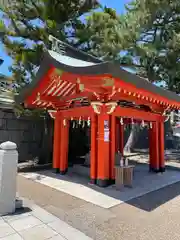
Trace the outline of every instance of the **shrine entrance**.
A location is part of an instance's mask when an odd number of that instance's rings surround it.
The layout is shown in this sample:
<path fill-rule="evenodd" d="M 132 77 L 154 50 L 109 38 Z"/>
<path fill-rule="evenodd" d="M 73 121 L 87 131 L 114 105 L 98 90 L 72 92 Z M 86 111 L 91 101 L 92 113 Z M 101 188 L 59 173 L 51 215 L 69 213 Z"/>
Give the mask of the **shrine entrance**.
<path fill-rule="evenodd" d="M 149 166 L 150 171 L 157 172 L 165 172 L 164 151 L 164 122 L 169 115 L 171 111 L 180 109 L 180 97 L 173 93 L 165 90 L 152 84 L 146 80 L 124 70 L 117 64 L 109 62 L 103 62 L 85 53 L 79 51 L 56 39 L 55 47 L 59 41 L 64 48 L 63 53 L 50 50 L 46 52 L 36 77 L 32 83 L 22 91 L 20 95 L 15 98 L 18 103 L 24 103 L 24 107 L 46 109 L 54 120 L 54 138 L 53 161 L 53 167 L 59 174 L 64 174 L 68 171 L 69 133 L 70 124 L 74 121 L 85 121 L 90 128 L 90 133 L 91 137 L 90 144 L 90 176 L 91 182 L 103 187 L 107 186 L 115 181 L 115 155 L 118 150 L 123 154 L 124 140 L 124 123 L 132 124 L 136 121 L 142 125 L 147 124 L 149 133 L 149 151 L 150 155 Z"/>
<path fill-rule="evenodd" d="M 90 133 L 89 135 L 90 130 L 90 126 L 88 126 L 87 121 L 81 120 L 72 120 L 70 121 L 69 136 L 69 147 L 68 160 L 69 166 L 77 165 L 78 164 L 82 165 L 84 164 L 88 164 L 88 162 L 85 163 L 85 156 L 89 153 L 90 149 Z"/>
<path fill-rule="evenodd" d="M 75 121 L 79 123 L 81 121 L 87 122 L 87 125 L 91 127 L 90 162 L 90 178 L 92 183 L 96 183 L 100 186 L 107 186 L 114 181 L 115 177 L 114 169 L 116 152 L 120 151 L 123 156 L 124 140 L 124 124 L 130 124 L 139 123 L 144 126 L 144 125 L 148 125 L 150 148 L 149 170 L 155 172 L 162 172 L 165 170 L 164 159 L 164 117 L 160 115 L 148 112 L 142 110 L 140 111 L 136 109 L 130 109 L 126 107 L 116 106 L 112 114 L 108 114 L 107 112 L 111 111 L 115 104 L 111 102 L 107 105 L 98 103 L 100 102 L 92 102 L 90 106 L 84 106 L 59 112 L 57 111 L 49 112 L 55 120 L 54 137 L 55 137 L 54 146 L 54 157 L 53 166 L 57 171 L 57 173 L 65 174 L 68 170 L 68 156 L 69 134 L 70 121 L 74 122 Z M 138 120 L 132 117 L 138 115 Z M 97 114 L 102 111 L 105 114 Z"/>

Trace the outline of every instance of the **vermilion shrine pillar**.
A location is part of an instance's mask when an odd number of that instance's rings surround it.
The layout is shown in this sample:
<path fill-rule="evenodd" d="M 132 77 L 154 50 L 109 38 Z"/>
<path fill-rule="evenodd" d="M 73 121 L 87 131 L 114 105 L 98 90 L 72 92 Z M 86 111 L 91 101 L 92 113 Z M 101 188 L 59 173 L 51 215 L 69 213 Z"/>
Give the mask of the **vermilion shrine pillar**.
<path fill-rule="evenodd" d="M 98 168 L 97 161 L 97 126 L 98 128 L 97 123 L 98 125 L 97 118 L 97 114 L 96 116 L 95 112 L 91 118 L 91 146 L 90 159 L 91 157 L 90 162 L 90 173 L 91 183 L 95 184 L 96 183 L 97 175 L 97 166 Z"/>
<path fill-rule="evenodd" d="M 154 160 L 153 153 L 154 153 L 153 150 L 153 134 L 152 123 L 150 123 L 149 134 L 149 171 L 152 171 L 153 167 L 153 158 Z"/>
<path fill-rule="evenodd" d="M 109 185 L 110 175 L 110 115 L 109 115 L 105 113 L 102 113 L 98 115 L 98 127 L 97 146 L 98 147 L 97 154 L 97 185 L 98 185 L 102 187 L 107 187 L 105 186 Z"/>
<path fill-rule="evenodd" d="M 119 150 L 119 139 L 120 141 L 119 137 L 120 139 L 119 133 L 119 129 L 120 125 L 119 127 L 120 123 L 118 118 L 116 118 L 116 152 L 120 151 Z"/>
<path fill-rule="evenodd" d="M 54 136 L 53 153 L 53 167 L 57 173 L 59 172 L 60 164 L 60 151 L 61 135 L 61 119 L 57 117 L 56 117 L 54 121 Z"/>
<path fill-rule="evenodd" d="M 165 167 L 164 152 L 164 122 L 162 121 L 163 122 L 159 122 L 159 170 L 160 172 L 164 172 L 165 171 Z"/>
<path fill-rule="evenodd" d="M 111 139 L 110 146 L 110 178 L 111 180 L 115 180 L 115 171 L 114 169 L 115 165 L 115 161 L 116 147 L 116 143 L 117 145 L 116 141 L 118 140 L 117 135 L 116 129 L 117 125 L 116 117 L 112 115 L 111 118 L 110 136 L 110 141 Z"/>
<path fill-rule="evenodd" d="M 153 122 L 150 127 L 149 132 L 149 149 L 150 161 L 149 168 L 150 166 L 150 171 L 157 172 L 159 172 L 159 137 L 158 124 L 157 122 Z"/>
<path fill-rule="evenodd" d="M 65 119 L 63 120 L 61 120 L 61 130 L 60 147 L 60 163 L 59 167 L 60 171 L 60 174 L 65 174 L 67 172 L 68 168 L 68 154 L 69 138 L 69 121 Z"/>

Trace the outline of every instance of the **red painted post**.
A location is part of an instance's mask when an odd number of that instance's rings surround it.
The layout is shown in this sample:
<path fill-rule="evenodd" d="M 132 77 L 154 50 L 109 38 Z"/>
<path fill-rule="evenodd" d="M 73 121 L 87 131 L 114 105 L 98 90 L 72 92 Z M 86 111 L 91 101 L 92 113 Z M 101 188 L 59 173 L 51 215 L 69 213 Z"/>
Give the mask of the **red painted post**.
<path fill-rule="evenodd" d="M 100 187 L 105 187 L 109 185 L 110 175 L 110 117 L 108 114 L 102 113 L 98 115 L 98 133 L 97 144 L 98 150 L 97 157 L 98 161 L 97 174 L 97 185 L 102 186 Z"/>
<path fill-rule="evenodd" d="M 119 130 L 120 126 L 120 123 L 119 118 L 116 118 L 116 137 L 115 135 L 116 141 L 116 152 L 120 151 L 119 150 L 119 145 L 120 137 L 119 133 L 120 129 Z"/>
<path fill-rule="evenodd" d="M 90 159 L 91 157 L 90 162 L 90 173 L 91 183 L 95 184 L 97 179 L 97 166 L 98 168 L 97 163 L 97 115 L 94 113 L 91 118 L 91 148 Z"/>
<path fill-rule="evenodd" d="M 153 122 L 152 125 L 152 129 L 148 130 L 150 131 L 150 171 L 157 172 L 159 172 L 159 135 L 158 126 L 158 122 Z"/>
<path fill-rule="evenodd" d="M 54 136 L 53 153 L 53 167 L 57 173 L 59 172 L 60 162 L 60 150 L 61 134 L 61 119 L 57 117 L 56 117 L 54 121 Z"/>
<path fill-rule="evenodd" d="M 153 154 L 153 135 L 152 122 L 149 129 L 149 170 L 152 171 L 153 167 L 153 157 L 154 159 Z"/>
<path fill-rule="evenodd" d="M 165 170 L 165 166 L 164 151 L 164 122 L 160 122 L 159 125 L 159 170 L 160 172 L 164 172 Z"/>
<path fill-rule="evenodd" d="M 69 121 L 64 119 L 62 119 L 61 124 L 61 140 L 60 147 L 61 145 L 60 150 L 60 174 L 64 175 L 64 173 L 65 175 L 68 169 L 68 158 L 69 142 Z"/>
<path fill-rule="evenodd" d="M 158 127 L 158 122 L 156 122 L 154 123 L 155 127 L 155 137 L 154 135 L 155 139 L 155 147 L 154 149 L 155 153 L 155 172 L 158 172 L 159 170 L 159 127 L 158 129 L 159 125 Z"/>
<path fill-rule="evenodd" d="M 116 126 L 117 121 L 116 123 L 116 118 L 115 116 L 111 116 L 111 120 L 110 135 L 111 142 L 110 143 L 110 154 L 111 152 L 110 157 L 110 178 L 111 180 L 115 180 L 115 168 L 114 170 L 115 165 L 115 161 L 116 147 L 116 140 L 117 136 L 115 135 L 117 135 L 116 128 L 117 124 Z"/>

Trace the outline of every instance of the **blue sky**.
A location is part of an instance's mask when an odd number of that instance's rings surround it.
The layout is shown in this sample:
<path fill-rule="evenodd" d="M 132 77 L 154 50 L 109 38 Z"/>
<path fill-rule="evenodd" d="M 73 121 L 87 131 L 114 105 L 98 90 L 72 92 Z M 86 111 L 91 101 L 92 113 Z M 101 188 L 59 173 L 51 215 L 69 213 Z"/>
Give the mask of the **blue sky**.
<path fill-rule="evenodd" d="M 99 0 L 100 3 L 107 6 L 108 7 L 110 7 L 116 9 L 117 12 L 121 14 L 122 13 L 126 10 L 125 9 L 124 5 L 132 1 L 130 0 Z"/>
<path fill-rule="evenodd" d="M 99 0 L 99 2 L 103 5 L 107 5 L 105 6 L 110 7 L 116 9 L 116 11 L 120 14 L 124 12 L 125 10 L 125 9 L 124 5 L 131 1 L 132 0 Z M 11 74 L 8 69 L 9 65 L 10 67 L 12 63 L 12 59 L 8 56 L 7 55 L 4 50 L 2 45 L 0 43 L 0 59 L 1 57 L 4 61 L 4 62 L 0 67 L 0 73 L 4 74 L 5 75 L 9 75 L 7 76 L 11 75 Z"/>

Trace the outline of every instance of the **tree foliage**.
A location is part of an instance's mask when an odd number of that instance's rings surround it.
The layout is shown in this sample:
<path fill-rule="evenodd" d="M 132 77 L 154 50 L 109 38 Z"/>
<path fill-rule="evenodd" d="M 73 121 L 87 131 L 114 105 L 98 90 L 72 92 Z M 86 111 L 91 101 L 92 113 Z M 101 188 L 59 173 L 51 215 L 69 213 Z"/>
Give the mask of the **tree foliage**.
<path fill-rule="evenodd" d="M 126 6 L 126 13 L 119 16 L 116 11 L 107 7 L 103 8 L 96 4 L 96 1 L 90 0 L 85 1 L 75 0 L 40 0 L 36 1 L 32 0 L 14 0 L 0 3 L 0 7 L 3 13 L 0 23 L 1 40 L 7 52 L 13 59 L 13 64 L 10 68 L 17 87 L 21 87 L 31 81 L 35 74 L 40 64 L 42 57 L 42 53 L 49 47 L 48 35 L 51 34 L 59 39 L 70 43 L 76 47 L 92 54 L 104 60 L 119 61 L 120 64 L 134 69 L 136 73 L 152 82 L 163 82 L 165 87 L 178 93 L 180 92 L 180 24 L 180 2 L 177 0 L 134 0 Z M 91 12 L 84 21 L 79 17 L 84 13 L 99 6 L 99 10 Z"/>
<path fill-rule="evenodd" d="M 79 0 L 40 0 L 36 1 L 32 0 L 27 1 L 25 0 L 19 0 L 6 3 L 2 3 L 0 6 L 2 13 L 2 19 L 0 23 L 1 40 L 8 55 L 12 57 L 13 61 L 13 64 L 10 69 L 17 84 L 20 87 L 29 82 L 34 77 L 36 68 L 39 66 L 42 59 L 42 54 L 47 48 L 49 44 L 48 35 L 51 34 L 61 40 L 66 41 L 71 41 L 75 36 L 76 28 L 81 27 L 81 21 L 79 20 L 79 16 L 97 6 L 96 1 L 92 0 L 81 1 Z"/>
<path fill-rule="evenodd" d="M 180 84 L 179 80 L 180 74 L 180 63 L 179 59 L 180 47 L 180 2 L 177 0 L 157 0 L 153 1 L 145 0 L 135 0 L 126 6 L 126 12 L 124 15 L 118 16 L 116 12 L 106 7 L 103 12 L 94 12 L 92 15 L 88 17 L 86 26 L 85 26 L 87 38 L 90 40 L 88 44 L 93 54 L 104 59 L 118 60 L 122 65 L 127 65 L 135 70 L 140 75 L 152 82 L 164 82 L 167 88 L 176 92 L 179 93 L 180 89 Z"/>
<path fill-rule="evenodd" d="M 11 79 L 15 82 L 12 83 L 12 92 L 14 93 L 18 92 L 21 87 L 29 83 L 34 77 L 42 59 L 43 52 L 47 50 L 49 46 L 49 42 L 48 37 L 50 34 L 59 39 L 74 45 L 77 44 L 78 36 L 80 40 L 80 35 L 78 35 L 78 30 L 83 28 L 84 24 L 79 17 L 84 13 L 90 12 L 90 11 L 98 6 L 95 0 L 23 0 L 3 1 L 1 0 L 0 6 L 2 17 L 0 23 L 0 37 L 6 52 L 13 60 L 13 64 L 10 68 L 12 75 Z M 42 141 L 38 157 L 40 162 L 44 163 L 52 160 L 52 130 L 52 124 L 47 113 L 36 109 L 32 111 L 23 108 L 23 107 L 19 105 L 15 107 L 15 111 L 18 116 L 23 114 L 37 116 L 42 115 L 44 119 L 44 134 L 42 137 Z M 79 45 L 83 44 L 82 39 Z"/>
<path fill-rule="evenodd" d="M 154 83 L 158 82 L 170 90 L 180 93 L 180 50 L 180 2 L 176 0 L 157 0 L 153 1 L 145 0 L 135 0 L 126 6 L 126 14 L 119 16 L 113 11 L 111 9 L 105 8 L 104 13 L 94 12 L 87 20 L 87 35 L 91 41 L 91 51 L 104 59 L 118 60 L 122 65 L 126 65 L 134 69 L 137 74 Z"/>
<path fill-rule="evenodd" d="M 3 15 L 0 25 L 0 32 L 3 33 L 2 41 L 8 54 L 14 59 L 13 64 L 10 69 L 19 86 L 23 85 L 30 81 L 34 75 L 36 67 L 38 67 L 41 61 L 42 52 L 48 48 L 48 35 L 51 34 L 61 40 L 69 42 L 76 47 L 89 52 L 105 60 L 117 60 L 122 64 L 130 67 L 134 67 L 138 74 L 147 78 L 151 81 L 164 81 L 169 89 L 178 92 L 180 87 L 179 80 L 180 70 L 179 72 L 180 29 L 179 18 L 180 4 L 177 0 L 173 1 L 169 0 L 157 0 L 153 1 L 145 0 L 135 0 L 126 6 L 126 14 L 118 16 L 116 11 L 107 7 L 101 9 L 93 12 L 83 22 L 79 17 L 81 14 L 96 6 L 96 1 L 85 1 L 71 0 L 65 1 L 52 0 L 54 1 L 42 0 L 37 1 L 31 0 L 27 1 L 23 0 L 19 0 L 6 4 L 1 4 L 1 8 Z"/>
<path fill-rule="evenodd" d="M 145 76 L 154 81 L 164 81 L 168 89 L 174 91 L 178 93 L 180 92 L 180 83 L 179 79 L 180 75 L 180 11 L 180 2 L 177 0 L 157 0 L 153 1 L 145 0 L 136 0 L 127 6 L 127 11 L 128 27 L 129 25 L 133 26 L 133 30 L 128 33 L 135 36 L 136 34 L 134 33 L 138 32 L 135 44 L 133 47 L 133 53 L 139 60 L 140 68 Z"/>

